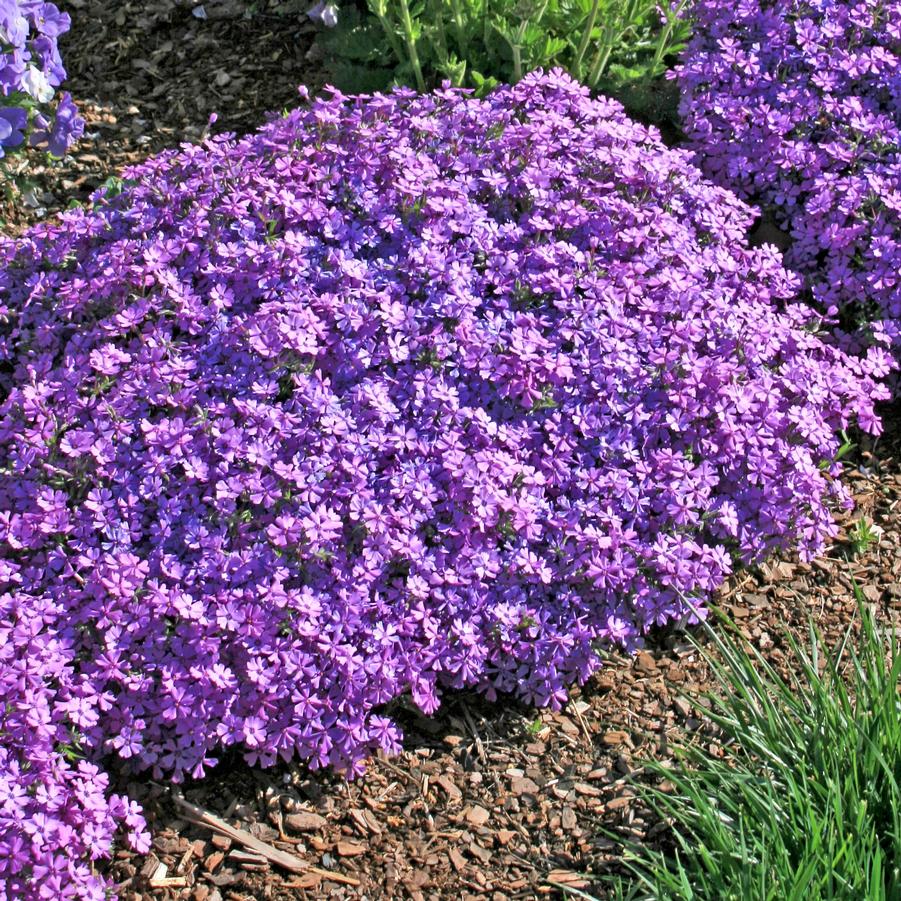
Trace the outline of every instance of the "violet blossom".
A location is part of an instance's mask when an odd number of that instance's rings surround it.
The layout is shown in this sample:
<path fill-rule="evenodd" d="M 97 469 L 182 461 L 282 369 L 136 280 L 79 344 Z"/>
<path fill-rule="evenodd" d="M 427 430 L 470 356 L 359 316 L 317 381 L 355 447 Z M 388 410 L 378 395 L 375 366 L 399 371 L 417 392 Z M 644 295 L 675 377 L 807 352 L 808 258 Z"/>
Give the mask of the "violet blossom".
<path fill-rule="evenodd" d="M 900 0 L 863 0 L 854 4 L 832 0 L 794 0 L 778 4 L 747 0 L 699 0 L 693 4 L 694 34 L 675 73 L 682 91 L 681 110 L 685 132 L 703 170 L 718 183 L 770 210 L 791 238 L 785 264 L 805 277 L 808 299 L 833 322 L 845 345 L 853 349 L 877 341 L 893 343 L 901 357 L 901 12 Z"/>
<path fill-rule="evenodd" d="M 692 617 L 735 565 L 787 548 L 811 557 L 836 531 L 832 512 L 851 503 L 839 477 L 837 432 L 856 423 L 878 433 L 873 404 L 887 393 L 873 382 L 888 356 L 877 347 L 856 358 L 821 340 L 819 320 L 794 298 L 798 287 L 773 248 L 749 249 L 744 238 L 754 212 L 607 99 L 596 99 L 562 72 L 536 73 L 481 100 L 453 90 L 317 99 L 240 141 L 224 136 L 159 155 L 126 172 L 124 186 L 0 246 L 0 680 L 8 706 L 0 714 L 0 898 L 40 898 L 24 886 L 38 876 L 101 898 L 89 858 L 109 853 L 117 825 L 146 845 L 138 810 L 108 791 L 103 759 L 174 780 L 203 775 L 225 748 L 238 747 L 255 765 L 293 758 L 358 774 L 373 751 L 397 752 L 402 735 L 386 705 L 404 695 L 430 713 L 449 689 L 469 688 L 557 707 L 600 666 L 599 651 L 613 643 L 634 649 L 653 625 Z M 33 842 L 37 822 L 53 826 L 43 843 Z"/>

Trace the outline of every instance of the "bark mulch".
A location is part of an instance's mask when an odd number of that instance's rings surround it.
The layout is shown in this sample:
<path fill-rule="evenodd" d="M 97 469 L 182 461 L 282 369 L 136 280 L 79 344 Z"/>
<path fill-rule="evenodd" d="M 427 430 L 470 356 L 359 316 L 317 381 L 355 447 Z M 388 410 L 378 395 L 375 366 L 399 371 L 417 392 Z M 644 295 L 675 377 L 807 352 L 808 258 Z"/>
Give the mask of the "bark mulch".
<path fill-rule="evenodd" d="M 24 198 L 0 198 L 0 233 L 11 234 L 66 207 L 73 201 L 82 202 L 109 177 L 157 152 L 185 141 L 197 142 L 209 127 L 210 114 L 218 114 L 213 131 L 245 133 L 262 123 L 266 113 L 296 106 L 298 85 L 321 88 L 321 78 L 315 63 L 308 58 L 316 29 L 306 16 L 307 0 L 56 0 L 72 19 L 72 29 L 60 39 L 60 51 L 69 76 L 63 87 L 72 93 L 86 121 L 85 136 L 62 161 L 48 161 L 44 153 L 30 152 L 15 159 L 14 167 L 25 184 Z"/>
<path fill-rule="evenodd" d="M 648 757 L 669 760 L 674 741 L 700 741 L 717 750 L 698 706 L 689 701 L 710 688 L 709 674 L 683 632 L 657 634 L 633 659 L 613 653 L 598 676 L 573 693 L 563 713 L 536 710 L 508 700 L 491 705 L 477 695 L 451 694 L 433 719 L 398 705 L 393 711 L 406 730 L 405 750 L 398 758 L 373 760 L 365 776 L 353 782 L 293 765 L 259 771 L 230 756 L 200 783 L 180 786 L 183 798 L 264 844 L 299 860 L 296 873 L 271 864 L 253 849 L 193 821 L 170 787 L 141 776 L 123 784 L 146 808 L 154 834 L 153 852 L 143 857 L 121 849 L 107 868 L 124 900 L 243 901 L 316 898 L 507 899 L 558 896 L 562 885 L 592 891 L 584 875 L 609 866 L 615 846 L 601 835 L 601 827 L 652 840 L 659 830 L 633 801 L 630 781 Z M 33 184 L 25 199 L 0 209 L 1 230 L 10 235 L 86 196 L 107 177 L 163 148 L 202 137 L 212 112 L 219 113 L 215 130 L 247 131 L 262 122 L 267 111 L 294 105 L 297 83 L 320 86 L 303 0 L 203 0 L 67 0 L 74 26 L 61 47 L 71 77 L 67 83 L 88 121 L 86 137 L 65 161 L 48 164 L 36 153 L 20 162 Z M 717 602 L 772 662 L 786 667 L 786 628 L 805 641 L 810 618 L 833 644 L 856 619 L 855 582 L 886 619 L 897 620 L 901 604 L 901 410 L 886 411 L 887 436 L 859 451 L 847 474 L 859 508 L 842 520 L 843 532 L 821 559 L 808 564 L 785 558 L 736 574 Z M 855 553 L 847 532 L 864 515 L 882 534 L 864 553 Z"/>

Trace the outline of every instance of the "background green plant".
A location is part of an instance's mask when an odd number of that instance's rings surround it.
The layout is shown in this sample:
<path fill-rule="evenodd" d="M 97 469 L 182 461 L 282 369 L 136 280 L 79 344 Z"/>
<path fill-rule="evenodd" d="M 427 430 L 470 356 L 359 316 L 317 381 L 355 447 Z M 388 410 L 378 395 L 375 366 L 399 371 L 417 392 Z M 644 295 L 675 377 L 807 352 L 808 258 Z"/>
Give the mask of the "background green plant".
<path fill-rule="evenodd" d="M 723 758 L 713 757 L 696 744 L 682 747 L 675 769 L 653 761 L 644 771 L 670 784 L 636 785 L 640 798 L 672 826 L 669 851 L 626 841 L 622 863 L 630 875 L 604 878 L 609 899 L 677 899 L 687 901 L 895 901 L 901 897 L 901 707 L 898 694 L 901 662 L 895 634 L 885 635 L 858 592 L 861 626 L 858 648 L 852 648 L 849 636 L 833 654 L 824 657 L 820 635 L 811 627 L 809 651 L 788 638 L 796 672 L 788 680 L 742 639 L 706 628 L 713 653 L 701 647 L 720 689 L 704 712 L 722 732 Z"/>
<path fill-rule="evenodd" d="M 848 535 L 850 550 L 853 556 L 859 556 L 867 552 L 870 546 L 878 542 L 880 531 L 866 517 L 861 516 L 850 529 Z"/>
<path fill-rule="evenodd" d="M 375 90 L 397 81 L 424 90 L 448 80 L 455 86 L 468 86 L 482 94 L 499 82 L 515 83 L 531 69 L 561 67 L 593 89 L 619 96 L 636 92 L 661 79 L 669 63 L 688 38 L 690 26 L 682 15 L 688 0 L 658 6 L 657 0 L 368 0 L 342 4 L 336 28 L 323 31 L 320 41 L 327 59 L 332 61 L 331 79 L 345 90 Z"/>

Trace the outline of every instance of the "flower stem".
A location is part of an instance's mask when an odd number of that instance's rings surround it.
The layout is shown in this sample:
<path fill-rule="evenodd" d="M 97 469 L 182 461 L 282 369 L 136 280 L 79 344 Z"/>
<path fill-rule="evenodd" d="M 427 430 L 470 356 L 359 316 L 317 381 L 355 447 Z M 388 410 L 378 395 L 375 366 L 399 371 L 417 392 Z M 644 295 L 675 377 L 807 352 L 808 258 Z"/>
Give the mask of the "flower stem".
<path fill-rule="evenodd" d="M 599 8 L 600 0 L 594 0 L 592 7 L 590 12 L 578 46 L 572 69 L 572 74 L 574 78 L 581 79 L 581 71 L 582 61 L 588 45 L 590 37 L 595 25 Z"/>
<path fill-rule="evenodd" d="M 455 29 L 461 54 L 464 59 L 468 58 L 468 41 L 466 31 L 463 26 L 463 16 L 460 4 L 460 0 L 452 0 Z"/>
<path fill-rule="evenodd" d="M 404 37 L 410 62 L 413 69 L 418 91 L 424 92 L 426 89 L 418 54 L 414 32 L 412 19 L 410 13 L 408 0 L 399 0 L 399 4 L 401 12 L 401 21 L 404 33 Z"/>
<path fill-rule="evenodd" d="M 375 3 L 369 0 L 369 7 L 371 12 L 375 15 L 387 37 L 398 64 L 402 64 L 405 57 L 403 45 L 398 40 L 394 24 L 387 18 L 384 5 L 383 3 Z"/>

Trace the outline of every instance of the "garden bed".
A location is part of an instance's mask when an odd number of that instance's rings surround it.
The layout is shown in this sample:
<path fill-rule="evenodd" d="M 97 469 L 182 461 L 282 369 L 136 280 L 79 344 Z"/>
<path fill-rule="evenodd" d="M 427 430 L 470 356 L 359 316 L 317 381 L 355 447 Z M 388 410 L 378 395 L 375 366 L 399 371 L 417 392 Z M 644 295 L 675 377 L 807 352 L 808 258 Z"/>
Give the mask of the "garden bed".
<path fill-rule="evenodd" d="M 186 798 L 300 857 L 315 869 L 296 875 L 232 854 L 237 849 L 181 817 L 166 788 L 147 777 L 126 787 L 144 805 L 154 837 L 153 853 L 143 856 L 121 849 L 108 869 L 125 898 L 244 899 L 314 897 L 526 897 L 557 892 L 554 882 L 584 886 L 577 875 L 603 867 L 610 853 L 598 827 L 624 825 L 640 836 L 647 825 L 626 794 L 625 779 L 648 756 L 665 759 L 672 741 L 689 736 L 704 741 L 703 724 L 680 696 L 705 691 L 709 675 L 679 633 L 660 634 L 635 659 L 617 655 L 557 714 L 512 704 L 490 704 L 465 692 L 448 697 L 436 715 L 428 720 L 411 710 L 394 711 L 405 732 L 404 752 L 388 760 L 373 759 L 365 776 L 352 782 L 291 767 L 255 770 L 236 758 L 224 761 L 202 783 L 183 787 Z M 268 110 L 295 105 L 297 82 L 316 86 L 316 67 L 307 57 L 311 29 L 299 15 L 283 15 L 286 5 L 259 3 L 253 17 L 243 18 L 244 4 L 204 3 L 205 19 L 193 15 L 189 4 L 81 2 L 65 4 L 74 20 L 62 50 L 71 76 L 67 84 L 88 120 L 87 136 L 63 163 L 30 169 L 36 176 L 32 207 L 16 209 L 6 230 L 11 233 L 80 199 L 121 168 L 182 140 L 197 140 L 217 112 L 214 130 L 255 128 Z M 886 414 L 887 435 L 858 453 L 846 476 L 859 508 L 843 520 L 844 531 L 824 555 L 809 565 L 785 559 L 737 574 L 718 599 L 769 659 L 778 663 L 786 650 L 780 636 L 786 626 L 803 635 L 810 615 L 830 641 L 838 638 L 855 614 L 851 578 L 861 584 L 865 598 L 883 610 L 901 611 L 901 437 L 897 412 Z M 878 541 L 856 554 L 847 532 L 862 515 L 883 531 Z M 277 809 L 289 841 L 279 845 Z"/>
<path fill-rule="evenodd" d="M 165 789 L 146 780 L 128 786 L 145 807 L 155 839 L 152 858 L 120 851 L 110 870 L 115 879 L 129 880 L 124 899 L 222 898 L 246 901 L 259 898 L 532 898 L 536 893 L 560 896 L 552 881 L 591 888 L 577 877 L 609 865 L 611 843 L 600 836 L 599 825 L 642 837 L 651 824 L 629 798 L 626 777 L 640 768 L 642 758 L 670 759 L 669 748 L 680 740 L 708 742 L 703 723 L 681 697 L 711 689 L 710 673 L 680 634 L 663 635 L 635 658 L 617 654 L 583 689 L 572 691 L 572 703 L 559 714 L 510 704 L 492 704 L 465 692 L 448 699 L 431 719 L 408 712 L 399 718 L 406 734 L 403 754 L 386 760 L 374 759 L 364 777 L 349 783 L 339 777 L 289 768 L 251 769 L 237 758 L 216 768 L 203 782 L 185 788 L 185 797 L 269 838 L 276 837 L 277 820 L 269 815 L 273 798 L 281 796 L 285 819 L 292 808 L 324 819 L 301 817 L 302 832 L 283 821 L 293 843 L 284 845 L 316 867 L 337 873 L 341 882 L 313 872 L 303 878 L 276 870 L 253 871 L 229 858 L 230 849 L 212 844 L 210 832 L 181 820 Z M 788 654 L 782 636 L 786 627 L 804 642 L 810 617 L 831 644 L 839 640 L 856 615 L 852 577 L 879 611 L 897 622 L 901 610 L 901 434 L 896 427 L 849 477 L 861 510 L 883 531 L 878 543 L 854 557 L 842 540 L 811 565 L 780 559 L 737 576 L 719 598 L 720 605 L 773 663 L 782 664 Z M 154 871 L 157 859 L 195 885 L 189 890 L 154 889 L 144 874 Z"/>

